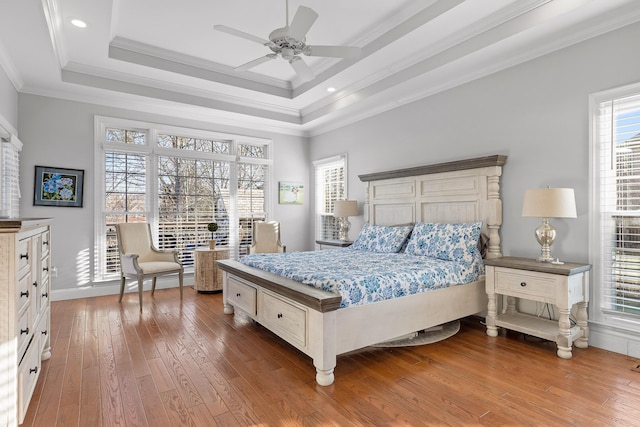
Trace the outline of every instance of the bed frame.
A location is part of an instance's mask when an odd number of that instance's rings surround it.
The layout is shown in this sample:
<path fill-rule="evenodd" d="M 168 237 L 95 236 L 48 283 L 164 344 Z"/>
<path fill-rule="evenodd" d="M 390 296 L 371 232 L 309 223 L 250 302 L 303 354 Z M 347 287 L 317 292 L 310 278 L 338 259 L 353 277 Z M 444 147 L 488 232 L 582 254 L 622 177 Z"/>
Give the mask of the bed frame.
<path fill-rule="evenodd" d="M 231 315 L 237 308 L 313 359 L 318 385 L 326 386 L 333 383 L 337 355 L 396 338 L 417 331 L 484 311 L 487 307 L 484 277 L 475 282 L 379 302 L 339 309 L 340 296 L 230 260 L 218 261 L 219 268 L 223 270 L 223 296 L 224 312 Z M 457 223 L 483 221 L 482 231 L 489 239 L 486 258 L 501 257 L 499 232 L 502 220 L 502 205 L 500 197 L 500 176 L 507 156 L 496 155 L 491 156 L 358 176 L 368 185 L 364 211 L 365 220 L 373 224 L 396 225 L 420 221 Z"/>

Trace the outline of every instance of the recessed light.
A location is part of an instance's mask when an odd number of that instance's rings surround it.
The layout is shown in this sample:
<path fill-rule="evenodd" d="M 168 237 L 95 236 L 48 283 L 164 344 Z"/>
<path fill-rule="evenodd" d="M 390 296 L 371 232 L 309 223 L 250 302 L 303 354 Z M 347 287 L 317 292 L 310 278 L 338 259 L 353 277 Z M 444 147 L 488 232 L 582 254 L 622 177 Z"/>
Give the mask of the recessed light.
<path fill-rule="evenodd" d="M 71 24 L 79 28 L 86 28 L 87 26 L 86 22 L 83 21 L 79 19 L 71 19 Z"/>
<path fill-rule="evenodd" d="M 328 92 L 332 93 L 336 91 L 336 88 L 334 87 L 328 87 L 327 90 Z"/>

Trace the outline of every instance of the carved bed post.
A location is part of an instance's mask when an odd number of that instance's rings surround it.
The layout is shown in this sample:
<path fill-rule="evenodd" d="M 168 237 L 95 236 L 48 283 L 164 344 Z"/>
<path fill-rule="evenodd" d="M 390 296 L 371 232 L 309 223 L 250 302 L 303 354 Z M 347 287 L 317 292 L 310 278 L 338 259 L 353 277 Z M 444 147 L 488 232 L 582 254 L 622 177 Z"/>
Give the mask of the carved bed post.
<path fill-rule="evenodd" d="M 488 248 L 486 258 L 497 258 L 502 257 L 499 232 L 502 222 L 502 203 L 500 197 L 500 182 L 499 182 L 502 171 L 502 167 L 494 167 L 495 173 L 487 175 L 488 197 L 489 220 L 487 224 L 489 236 Z"/>

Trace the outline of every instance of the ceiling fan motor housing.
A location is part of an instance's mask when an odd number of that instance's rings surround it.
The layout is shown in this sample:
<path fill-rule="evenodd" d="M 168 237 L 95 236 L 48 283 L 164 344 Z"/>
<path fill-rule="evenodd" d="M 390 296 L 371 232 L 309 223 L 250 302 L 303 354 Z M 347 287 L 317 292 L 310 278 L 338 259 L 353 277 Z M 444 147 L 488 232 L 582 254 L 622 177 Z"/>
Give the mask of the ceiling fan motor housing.
<path fill-rule="evenodd" d="M 269 38 L 270 42 L 267 46 L 275 53 L 281 53 L 282 58 L 289 60 L 294 56 L 303 53 L 307 47 L 305 43 L 306 38 L 301 41 L 288 36 L 287 32 L 288 26 L 283 28 L 279 28 L 270 33 Z"/>

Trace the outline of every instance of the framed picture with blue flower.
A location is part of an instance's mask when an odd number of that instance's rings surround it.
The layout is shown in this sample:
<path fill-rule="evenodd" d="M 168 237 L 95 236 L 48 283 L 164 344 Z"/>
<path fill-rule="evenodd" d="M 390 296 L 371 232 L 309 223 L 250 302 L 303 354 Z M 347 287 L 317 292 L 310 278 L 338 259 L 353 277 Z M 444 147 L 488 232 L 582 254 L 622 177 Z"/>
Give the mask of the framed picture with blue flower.
<path fill-rule="evenodd" d="M 83 190 L 84 170 L 39 166 L 35 166 L 34 197 L 34 205 L 45 206 L 72 207 L 82 207 L 83 201 Z"/>

